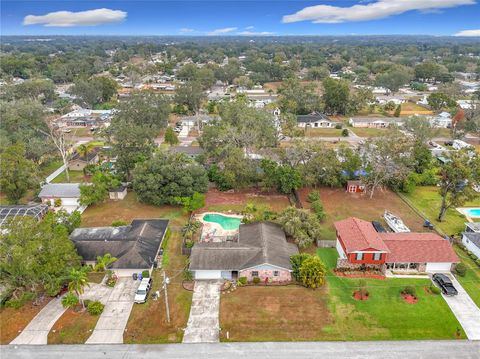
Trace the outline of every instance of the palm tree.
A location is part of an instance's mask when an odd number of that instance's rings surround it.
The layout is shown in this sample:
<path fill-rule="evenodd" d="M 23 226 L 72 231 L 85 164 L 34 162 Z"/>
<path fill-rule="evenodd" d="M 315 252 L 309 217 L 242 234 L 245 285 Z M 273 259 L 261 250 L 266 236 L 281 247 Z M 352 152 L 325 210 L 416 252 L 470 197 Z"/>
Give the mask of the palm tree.
<path fill-rule="evenodd" d="M 95 267 L 95 271 L 103 271 L 108 268 L 108 266 L 118 260 L 117 259 L 117 258 L 112 256 L 110 253 L 107 253 L 103 256 L 97 256 L 97 263 Z"/>
<path fill-rule="evenodd" d="M 82 157 L 86 158 L 90 151 L 90 148 L 84 144 L 78 146 L 77 151 Z"/>
<path fill-rule="evenodd" d="M 88 280 L 87 273 L 85 269 L 78 270 L 73 267 L 67 275 L 68 282 L 69 280 L 68 286 L 68 290 L 75 293 L 80 300 L 82 304 L 83 309 L 85 309 L 84 300 L 80 297 L 84 292 L 84 288 L 90 286 Z"/>

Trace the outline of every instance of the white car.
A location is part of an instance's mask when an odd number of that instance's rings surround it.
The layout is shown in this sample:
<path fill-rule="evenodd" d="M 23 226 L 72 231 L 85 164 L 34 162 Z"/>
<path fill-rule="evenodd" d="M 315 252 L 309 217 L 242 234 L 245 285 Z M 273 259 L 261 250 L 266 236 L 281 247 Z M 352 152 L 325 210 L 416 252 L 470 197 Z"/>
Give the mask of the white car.
<path fill-rule="evenodd" d="M 152 279 L 150 278 L 143 278 L 136 292 L 135 293 L 134 302 L 139 304 L 141 303 L 145 303 L 148 295 L 148 293 L 151 287 Z"/>

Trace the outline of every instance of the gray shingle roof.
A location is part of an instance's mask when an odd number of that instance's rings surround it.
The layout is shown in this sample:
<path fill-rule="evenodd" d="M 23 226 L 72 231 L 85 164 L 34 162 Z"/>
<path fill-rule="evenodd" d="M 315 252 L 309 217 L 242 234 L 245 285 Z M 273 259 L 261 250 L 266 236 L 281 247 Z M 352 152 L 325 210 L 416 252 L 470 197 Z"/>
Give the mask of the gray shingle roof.
<path fill-rule="evenodd" d="M 302 123 L 313 123 L 319 121 L 325 121 L 332 122 L 325 114 L 315 113 L 310 113 L 312 114 L 304 115 L 298 115 L 297 118 L 297 122 Z"/>
<path fill-rule="evenodd" d="M 56 184 L 47 184 L 43 186 L 38 196 L 41 198 L 44 197 L 71 198 L 80 198 L 80 183 L 58 183 Z"/>
<path fill-rule="evenodd" d="M 109 253 L 113 256 L 119 259 L 112 264 L 111 268 L 116 269 L 148 269 L 152 266 L 166 231 L 169 221 L 163 219 L 139 220 L 133 220 L 130 225 L 117 227 L 76 228 L 69 237 L 74 243 L 78 253 L 84 260 L 89 261 L 95 260 L 97 256 L 101 256 Z"/>
<path fill-rule="evenodd" d="M 279 225 L 269 222 L 260 222 L 258 223 L 240 225 L 238 242 L 205 243 L 198 243 L 194 245 L 190 259 L 190 270 L 240 270 L 249 268 L 264 264 L 268 264 L 291 270 L 290 257 L 298 252 L 297 247 L 293 244 L 287 242 L 285 234 Z"/>
<path fill-rule="evenodd" d="M 480 233 L 466 232 L 464 232 L 463 235 L 464 236 L 477 247 L 480 248 Z"/>

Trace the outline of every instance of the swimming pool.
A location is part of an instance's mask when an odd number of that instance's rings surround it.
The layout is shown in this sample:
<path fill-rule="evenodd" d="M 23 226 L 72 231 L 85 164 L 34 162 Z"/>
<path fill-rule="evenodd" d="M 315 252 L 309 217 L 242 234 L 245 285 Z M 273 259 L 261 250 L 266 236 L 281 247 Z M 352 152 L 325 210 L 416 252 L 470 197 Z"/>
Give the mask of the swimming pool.
<path fill-rule="evenodd" d="M 465 208 L 463 210 L 466 216 L 473 218 L 480 218 L 480 208 Z"/>
<path fill-rule="evenodd" d="M 203 220 L 207 222 L 211 222 L 219 224 L 224 230 L 238 230 L 239 227 L 241 222 L 241 218 L 222 215 L 221 214 L 209 213 L 210 214 L 205 214 L 202 218 Z"/>

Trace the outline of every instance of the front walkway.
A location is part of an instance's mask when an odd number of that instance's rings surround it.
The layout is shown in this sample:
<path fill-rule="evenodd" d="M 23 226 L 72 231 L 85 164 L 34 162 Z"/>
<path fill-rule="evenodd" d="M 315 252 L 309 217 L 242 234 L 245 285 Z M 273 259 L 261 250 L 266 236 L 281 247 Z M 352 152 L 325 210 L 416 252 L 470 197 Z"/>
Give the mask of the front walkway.
<path fill-rule="evenodd" d="M 458 295 L 449 297 L 442 294 L 445 300 L 465 331 L 466 335 L 469 340 L 480 340 L 480 310 L 453 275 L 449 275 L 452 281 L 454 286 L 458 290 Z"/>
<path fill-rule="evenodd" d="M 135 292 L 141 281 L 135 281 L 130 277 L 124 277 L 118 279 L 116 284 L 107 300 L 103 311 L 92 334 L 85 343 L 88 344 L 119 344 L 123 343 L 123 334 L 129 318 L 134 302 Z"/>
<path fill-rule="evenodd" d="M 25 328 L 10 344 L 18 345 L 23 344 L 34 344 L 38 345 L 47 344 L 48 334 L 55 323 L 63 314 L 66 310 L 61 303 L 61 297 L 52 300 L 39 312 Z M 82 296 L 83 299 L 98 300 L 102 300 L 112 289 L 100 284 L 92 284 L 84 290 L 86 291 Z"/>
<path fill-rule="evenodd" d="M 219 321 L 220 299 L 220 290 L 222 282 L 217 280 L 207 281 L 209 280 L 201 281 L 197 280 L 195 283 L 189 319 L 186 328 L 183 339 L 183 343 L 214 343 L 219 341 Z"/>

